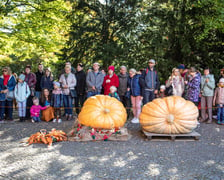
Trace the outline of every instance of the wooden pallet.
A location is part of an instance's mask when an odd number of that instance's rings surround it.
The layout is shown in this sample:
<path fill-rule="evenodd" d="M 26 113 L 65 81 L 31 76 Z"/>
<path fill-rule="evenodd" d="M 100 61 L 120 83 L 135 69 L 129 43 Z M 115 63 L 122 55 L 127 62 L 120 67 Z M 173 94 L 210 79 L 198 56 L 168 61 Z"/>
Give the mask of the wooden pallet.
<path fill-rule="evenodd" d="M 143 134 L 146 136 L 147 140 L 154 141 L 171 141 L 169 140 L 174 141 L 191 141 L 200 140 L 198 139 L 202 136 L 199 133 L 194 131 L 190 133 L 186 134 L 162 134 L 150 133 L 146 131 L 142 130 Z"/>

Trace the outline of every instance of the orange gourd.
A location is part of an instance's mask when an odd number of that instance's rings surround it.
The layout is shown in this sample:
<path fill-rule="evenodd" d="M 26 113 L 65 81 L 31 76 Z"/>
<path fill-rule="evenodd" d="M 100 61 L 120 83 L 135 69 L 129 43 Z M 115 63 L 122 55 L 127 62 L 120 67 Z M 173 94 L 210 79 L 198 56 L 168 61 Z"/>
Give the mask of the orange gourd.
<path fill-rule="evenodd" d="M 86 100 L 82 109 L 78 117 L 78 119 L 79 123 L 85 126 L 89 126 L 93 128 L 106 129 L 110 129 L 123 127 L 126 121 L 127 117 L 126 109 L 124 107 L 122 103 L 115 98 L 109 96 L 101 95 L 97 95 L 91 97 Z"/>
<path fill-rule="evenodd" d="M 170 97 L 160 98 L 156 99 L 151 102 L 146 104 L 144 106 L 140 115 L 140 123 L 142 126 L 143 130 L 153 133 L 164 134 L 178 134 L 189 133 L 194 129 L 197 127 L 198 109 L 192 102 L 188 101 L 181 97 L 177 96 L 168 96 Z"/>

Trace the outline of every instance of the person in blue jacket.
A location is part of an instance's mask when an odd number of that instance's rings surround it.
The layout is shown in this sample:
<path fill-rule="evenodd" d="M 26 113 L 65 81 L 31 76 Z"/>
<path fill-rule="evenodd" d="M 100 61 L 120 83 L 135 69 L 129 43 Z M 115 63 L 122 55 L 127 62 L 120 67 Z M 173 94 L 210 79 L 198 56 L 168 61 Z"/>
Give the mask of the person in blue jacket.
<path fill-rule="evenodd" d="M 143 91 L 142 84 L 140 80 L 141 75 L 139 74 L 137 74 L 136 70 L 132 68 L 132 69 L 129 70 L 128 87 L 128 89 L 126 90 L 130 91 L 132 105 L 134 118 L 130 121 L 133 123 L 139 123 L 139 117 L 141 112 L 142 98 L 143 100 L 142 94 L 143 96 Z"/>
<path fill-rule="evenodd" d="M 146 70 L 142 71 L 141 81 L 142 81 L 144 91 L 143 96 L 143 104 L 145 104 L 152 101 L 158 93 L 158 92 L 160 85 L 158 74 L 156 70 L 155 69 L 155 65 L 156 63 L 154 59 L 150 59 L 148 63 L 149 63 L 148 68 L 147 66 Z"/>
<path fill-rule="evenodd" d="M 11 74 L 11 69 L 8 67 L 4 67 L 2 71 L 3 75 L 2 76 L 3 82 L 3 86 L 4 86 L 2 91 L 1 92 L 6 94 L 6 99 L 3 107 L 2 112 L 7 112 L 7 117 L 4 119 L 8 119 L 9 121 L 13 121 L 13 116 L 12 118 L 13 110 L 13 104 L 14 94 L 14 90 L 16 85 L 16 81 L 15 77 Z"/>

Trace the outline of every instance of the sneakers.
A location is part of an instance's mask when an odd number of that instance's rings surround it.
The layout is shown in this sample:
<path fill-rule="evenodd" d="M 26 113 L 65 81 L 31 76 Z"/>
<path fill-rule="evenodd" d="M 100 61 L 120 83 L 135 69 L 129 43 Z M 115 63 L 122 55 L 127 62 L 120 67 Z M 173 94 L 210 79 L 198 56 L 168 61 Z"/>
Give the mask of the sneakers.
<path fill-rule="evenodd" d="M 35 122 L 32 118 L 31 121 L 32 123 L 36 123 Z"/>
<path fill-rule="evenodd" d="M 130 121 L 133 123 L 139 123 L 139 119 L 135 117 Z"/>
<path fill-rule="evenodd" d="M 57 123 L 55 122 L 61 123 L 63 121 L 60 119 L 57 120 L 56 118 L 52 120 L 54 121 L 52 122 Z"/>
<path fill-rule="evenodd" d="M 72 119 L 72 115 L 69 115 L 68 119 L 66 120 L 71 121 Z"/>

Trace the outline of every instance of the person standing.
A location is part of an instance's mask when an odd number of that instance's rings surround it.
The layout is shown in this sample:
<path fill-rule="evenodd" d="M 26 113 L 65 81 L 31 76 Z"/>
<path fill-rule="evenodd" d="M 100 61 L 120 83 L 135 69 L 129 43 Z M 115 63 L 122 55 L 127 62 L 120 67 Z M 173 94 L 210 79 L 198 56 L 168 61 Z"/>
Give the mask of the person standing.
<path fill-rule="evenodd" d="M 110 87 L 113 86 L 115 86 L 117 89 L 119 85 L 119 80 L 118 76 L 114 73 L 115 69 L 114 66 L 109 66 L 108 69 L 108 75 L 105 76 L 104 79 L 103 83 L 104 95 L 109 95 L 110 91 Z"/>
<path fill-rule="evenodd" d="M 201 76 L 199 72 L 197 72 L 196 68 L 192 67 L 189 70 L 189 74 L 190 76 L 189 81 L 185 81 L 185 85 L 187 85 L 187 100 L 192 101 L 197 107 L 198 105 L 199 100 L 200 88 Z"/>
<path fill-rule="evenodd" d="M 36 81 L 37 83 L 36 79 L 36 75 L 35 74 L 31 72 L 31 66 L 29 65 L 27 65 L 25 69 L 25 81 L 28 85 L 30 89 L 30 95 L 27 100 L 27 104 L 26 119 L 30 119 L 31 118 L 30 113 L 30 109 L 33 104 L 33 100 L 32 100 L 35 95 L 35 91 Z"/>
<path fill-rule="evenodd" d="M 93 70 L 89 71 L 87 74 L 86 80 L 87 90 L 87 98 L 92 97 L 90 96 L 94 96 L 101 93 L 103 81 L 104 81 L 104 76 L 101 71 L 99 71 L 100 66 L 97 62 L 93 64 Z"/>
<path fill-rule="evenodd" d="M 51 92 L 53 89 L 53 78 L 50 68 L 46 68 L 43 76 L 42 76 L 40 85 L 41 87 L 41 91 L 43 91 L 43 89 L 47 89 Z"/>
<path fill-rule="evenodd" d="M 158 88 L 159 90 L 160 84 L 158 74 L 156 70 L 155 69 L 155 63 L 156 63 L 154 59 L 150 59 L 148 63 L 149 63 L 147 68 L 145 69 L 147 70 L 142 71 L 142 75 L 140 81 L 142 81 L 144 91 L 143 98 L 143 104 L 145 104 L 152 101 L 158 93 Z"/>
<path fill-rule="evenodd" d="M 5 88 L 3 82 L 3 78 L 4 77 L 0 76 L 0 123 L 4 123 L 4 119 L 5 107 L 6 93 L 4 92 Z"/>
<path fill-rule="evenodd" d="M 201 118 L 200 122 L 205 122 L 207 118 L 206 115 L 206 106 L 207 104 L 208 114 L 208 119 L 207 123 L 212 123 L 212 111 L 213 97 L 214 93 L 215 83 L 214 75 L 209 73 L 211 72 L 210 71 L 208 67 L 204 69 L 204 74 L 201 78 L 201 96 Z"/>
<path fill-rule="evenodd" d="M 25 78 L 25 75 L 24 74 L 20 74 L 19 77 L 17 85 L 16 85 L 14 93 L 16 101 L 17 101 L 19 114 L 20 122 L 24 122 L 25 121 L 26 111 L 26 103 L 27 99 L 30 95 L 30 89 L 27 84 L 28 83 L 24 82 Z"/>
<path fill-rule="evenodd" d="M 36 77 L 35 93 L 35 96 L 39 98 L 40 98 L 41 92 L 41 81 L 42 77 L 44 74 L 44 68 L 43 64 L 39 63 L 38 66 L 38 71 L 35 73 Z"/>
<path fill-rule="evenodd" d="M 83 72 L 83 67 L 84 67 L 82 63 L 78 63 L 77 68 L 77 72 L 75 74 L 77 81 L 76 89 L 77 95 L 76 99 L 75 97 L 75 101 L 76 113 L 78 114 L 80 111 L 80 109 L 83 105 L 85 100 L 86 84 L 86 75 L 84 71 Z"/>
<path fill-rule="evenodd" d="M 172 74 L 169 78 L 166 84 L 166 87 L 172 86 L 173 87 L 172 90 L 173 88 L 173 93 L 172 95 L 176 96 L 180 96 L 182 97 L 184 90 L 184 80 L 179 71 L 179 69 L 175 68 L 173 68 L 172 73 Z"/>
<path fill-rule="evenodd" d="M 219 81 L 218 86 L 215 90 L 214 99 L 213 98 L 213 103 L 214 107 L 216 104 L 218 109 L 217 114 L 217 124 L 219 124 L 224 125 L 224 78 L 221 78 Z"/>
<path fill-rule="evenodd" d="M 130 121 L 133 123 L 139 123 L 139 118 L 141 111 L 141 106 L 143 97 L 142 96 L 143 91 L 142 86 L 140 80 L 141 75 L 140 74 L 136 74 L 136 70 L 132 68 L 132 69 L 129 70 L 128 87 L 128 89 L 126 90 L 130 91 L 131 96 L 131 100 L 132 104 L 134 118 Z"/>
<path fill-rule="evenodd" d="M 61 117 L 61 109 L 63 102 L 63 95 L 62 91 L 60 87 L 60 83 L 55 81 L 54 82 L 54 90 L 52 91 L 51 104 L 51 105 L 54 109 L 54 117 L 53 122 L 56 122 L 60 123 L 62 122 Z"/>
<path fill-rule="evenodd" d="M 72 120 L 72 116 L 73 108 L 72 102 L 73 98 L 71 94 L 72 92 L 70 91 L 74 91 L 77 81 L 75 76 L 71 71 L 71 67 L 70 65 L 66 65 L 65 68 L 65 73 L 60 76 L 59 82 L 61 83 L 63 94 L 63 99 L 65 111 L 66 120 Z"/>
<path fill-rule="evenodd" d="M 188 73 L 188 69 L 186 68 L 184 64 L 181 64 L 176 68 L 179 69 L 180 75 L 184 78 L 187 73 Z"/>
<path fill-rule="evenodd" d="M 218 84 L 220 80 L 220 79 L 224 78 L 224 69 L 223 67 L 220 71 L 220 75 L 216 84 Z"/>
<path fill-rule="evenodd" d="M 130 96 L 126 95 L 128 94 L 127 90 L 128 82 L 128 77 L 129 77 L 127 72 L 127 68 L 125 66 L 121 66 L 120 69 L 120 73 L 118 75 L 119 80 L 119 84 L 118 88 L 117 88 L 120 99 L 120 100 L 127 109 L 127 111 L 128 117 L 130 114 L 130 110 L 129 108 L 131 107 Z"/>
<path fill-rule="evenodd" d="M 4 90 L 1 92 L 6 94 L 6 97 L 5 102 L 3 106 L 2 112 L 5 112 L 7 115 L 8 116 L 4 118 L 10 120 L 8 121 L 13 121 L 13 116 L 12 118 L 13 110 L 13 104 L 14 94 L 14 90 L 16 85 L 16 81 L 15 77 L 11 74 L 11 69 L 8 67 L 4 67 L 2 73 L 3 71 L 3 77 L 2 75 L 3 81 Z"/>

